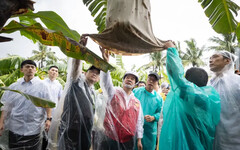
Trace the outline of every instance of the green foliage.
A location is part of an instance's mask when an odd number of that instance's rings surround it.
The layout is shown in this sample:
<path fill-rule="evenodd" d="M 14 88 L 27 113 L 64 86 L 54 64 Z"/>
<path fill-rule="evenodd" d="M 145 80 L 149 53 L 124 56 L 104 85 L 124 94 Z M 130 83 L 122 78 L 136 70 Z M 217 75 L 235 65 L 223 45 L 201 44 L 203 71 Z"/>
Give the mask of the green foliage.
<path fill-rule="evenodd" d="M 139 77 L 139 81 L 145 81 L 146 83 L 148 76 L 148 74 L 146 70 L 142 69 L 138 69 L 137 72 Z"/>
<path fill-rule="evenodd" d="M 238 38 L 239 43 L 240 41 L 240 26 L 239 24 L 234 17 L 234 15 L 237 16 L 240 8 L 238 5 L 230 0 L 198 0 L 199 4 L 200 2 L 202 7 L 203 8 L 206 15 L 209 19 L 209 23 L 211 24 L 213 29 L 218 33 L 227 34 L 234 32 L 235 32 Z M 100 33 L 104 30 L 106 25 L 105 24 L 106 16 L 107 0 L 83 0 L 83 3 L 87 6 L 88 6 L 89 10 L 91 13 L 95 18 L 94 20 L 97 26 L 98 26 L 98 30 Z"/>
<path fill-rule="evenodd" d="M 122 68 L 124 69 L 124 64 L 122 59 L 122 55 L 116 55 L 116 65 L 117 65 Z"/>
<path fill-rule="evenodd" d="M 237 38 L 239 43 L 240 43 L 240 21 L 237 26 L 236 33 Z"/>
<path fill-rule="evenodd" d="M 13 90 L 6 87 L 0 87 L 0 90 L 4 90 L 5 92 L 5 90 L 19 93 L 20 94 L 27 98 L 29 100 L 31 100 L 34 105 L 38 107 L 50 108 L 54 108 L 56 104 L 53 102 L 49 100 L 41 98 L 36 97 L 25 93 L 17 90 Z"/>
<path fill-rule="evenodd" d="M 4 86 L 8 86 L 14 82 L 18 80 L 17 79 L 23 76 L 23 75 L 20 71 L 20 66 L 22 61 L 25 60 L 23 57 L 17 56 L 11 56 L 4 58 L 0 59 L 0 79 Z"/>
<path fill-rule="evenodd" d="M 19 56 L 11 56 L 9 57 L 0 59 L 0 76 L 3 75 L 11 73 L 17 69 L 20 69 L 21 62 L 25 59 L 24 58 Z"/>
<path fill-rule="evenodd" d="M 211 46 L 207 47 L 211 50 L 214 50 L 219 51 L 224 50 L 228 51 L 232 53 L 235 53 L 235 50 L 238 46 L 239 48 L 239 46 L 236 41 L 236 35 L 234 34 L 226 34 L 224 35 L 222 34 L 223 39 L 219 38 L 220 37 L 215 37 L 215 36 L 209 39 L 209 41 L 213 42 L 214 43 L 218 45 L 214 46 Z"/>
<path fill-rule="evenodd" d="M 209 23 L 211 24 L 213 29 L 218 33 L 225 34 L 229 34 L 234 32 L 237 34 L 238 40 L 239 42 L 240 40 L 240 30 L 239 26 L 237 29 L 237 25 L 239 24 L 234 17 L 234 15 L 237 16 L 240 8 L 238 5 L 230 0 L 199 0 L 200 3 L 203 8 L 206 15 L 209 19 Z"/>
<path fill-rule="evenodd" d="M 126 70 L 118 66 L 115 66 L 116 69 L 115 70 L 111 72 L 112 81 L 114 86 L 120 86 L 121 88 L 122 84 L 122 78 L 124 75 L 126 71 L 124 71 Z"/>
<path fill-rule="evenodd" d="M 206 15 L 209 19 L 209 21 L 215 31 L 218 33 L 228 34 L 233 32 L 235 31 L 237 26 L 237 22 L 234 17 L 233 14 L 233 12 L 236 16 L 238 15 L 238 11 L 240 8 L 238 5 L 230 0 L 199 0 L 200 3 L 201 1 L 201 6 L 202 6 Z"/>
<path fill-rule="evenodd" d="M 97 26 L 97 30 L 99 31 L 100 34 L 106 27 L 106 23 L 105 23 L 106 18 L 107 4 L 107 0 L 83 0 L 83 3 L 87 6 L 88 6 L 89 11 L 90 11 L 92 16 L 95 17 L 94 22 L 95 22 Z"/>
<path fill-rule="evenodd" d="M 31 12 L 16 16 L 20 18 L 20 23 L 24 24 L 25 25 L 30 26 L 37 23 L 34 19 L 38 18 L 45 24 L 48 29 L 60 32 L 65 36 L 66 36 L 76 41 L 78 41 L 80 40 L 80 36 L 79 33 L 74 30 L 71 30 L 64 21 L 59 15 L 52 11 L 40 11 L 36 13 Z M 24 30 L 21 30 L 21 33 L 24 34 Z"/>
<path fill-rule="evenodd" d="M 35 55 L 31 57 L 28 59 L 34 60 L 39 62 L 39 66 L 37 67 L 42 68 L 47 64 L 51 64 L 55 63 L 58 59 L 55 55 L 55 52 L 51 51 L 51 49 L 47 47 L 47 46 L 40 43 L 38 43 L 39 45 L 39 50 L 34 50 L 31 52 Z"/>
<path fill-rule="evenodd" d="M 34 39 L 36 39 L 40 42 L 45 45 L 54 46 L 58 46 L 65 55 L 78 59 L 85 60 L 90 63 L 104 71 L 115 69 L 113 67 L 97 55 L 91 51 L 87 48 L 81 45 L 77 42 L 69 38 L 64 36 L 61 32 L 49 31 L 49 30 L 42 27 L 41 24 L 37 23 L 33 25 L 29 26 L 24 25 L 19 23 L 15 21 L 11 21 L 8 25 L 4 27 L 0 33 L 11 33 L 17 31 L 23 31 Z"/>
<path fill-rule="evenodd" d="M 204 63 L 202 59 L 201 58 L 203 54 L 204 51 L 206 50 L 204 46 L 202 48 L 198 48 L 197 45 L 196 41 L 192 38 L 189 40 L 185 40 L 185 42 L 187 45 L 186 52 L 181 52 L 183 53 L 182 60 L 183 64 L 186 65 L 192 64 L 193 68 L 194 66 L 198 67 L 204 65 Z"/>
<path fill-rule="evenodd" d="M 162 69 L 166 64 L 166 55 L 163 55 L 163 52 L 153 52 L 155 53 L 151 53 L 149 54 L 150 60 L 151 61 L 147 64 L 145 64 L 138 69 L 137 72 L 140 70 L 148 70 L 156 72 L 160 72 L 162 66 Z"/>

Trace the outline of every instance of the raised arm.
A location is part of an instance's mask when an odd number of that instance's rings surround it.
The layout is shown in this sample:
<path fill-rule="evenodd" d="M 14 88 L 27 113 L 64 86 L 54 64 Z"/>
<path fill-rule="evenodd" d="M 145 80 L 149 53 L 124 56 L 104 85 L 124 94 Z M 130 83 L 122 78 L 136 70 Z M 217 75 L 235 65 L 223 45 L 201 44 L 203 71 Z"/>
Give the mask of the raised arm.
<path fill-rule="evenodd" d="M 167 67 L 166 65 L 168 75 L 171 85 L 171 86 L 173 89 L 177 88 L 173 86 L 177 85 L 179 88 L 183 88 L 186 87 L 188 82 L 187 81 L 184 77 L 184 69 L 182 63 L 182 61 L 179 56 L 178 51 L 177 51 L 173 42 L 169 41 L 170 42 L 166 42 L 165 47 L 167 50 L 167 62 L 166 60 Z M 174 82 L 175 84 L 172 83 Z"/>
<path fill-rule="evenodd" d="M 106 73 L 102 71 L 100 73 L 100 83 L 101 87 L 103 90 L 104 91 L 107 93 L 108 97 L 108 101 L 109 101 L 113 98 L 115 91 L 112 81 L 111 76 L 109 71 Z M 108 51 L 103 48 L 100 47 L 101 53 L 102 51 L 102 56 L 105 61 L 109 62 L 109 55 Z"/>
<path fill-rule="evenodd" d="M 81 65 L 82 61 L 78 59 L 74 59 L 73 57 L 72 61 L 72 65 L 71 76 L 73 80 L 79 79 L 78 78 L 80 75 L 82 71 L 82 67 Z M 87 38 L 85 36 L 81 36 L 80 42 L 79 43 L 84 46 L 86 46 L 87 42 Z"/>

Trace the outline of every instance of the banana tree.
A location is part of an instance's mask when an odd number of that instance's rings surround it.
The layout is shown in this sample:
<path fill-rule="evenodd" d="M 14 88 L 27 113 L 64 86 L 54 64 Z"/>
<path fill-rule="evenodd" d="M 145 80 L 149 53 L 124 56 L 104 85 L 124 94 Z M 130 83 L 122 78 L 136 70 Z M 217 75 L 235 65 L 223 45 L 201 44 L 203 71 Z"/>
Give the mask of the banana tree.
<path fill-rule="evenodd" d="M 0 33 L 8 33 L 6 34 L 12 33 L 18 31 L 24 36 L 35 42 L 38 41 L 44 45 L 53 46 L 58 46 L 65 55 L 78 59 L 84 60 L 92 64 L 102 70 L 105 71 L 115 69 L 111 65 L 106 62 L 101 58 L 86 47 L 77 42 L 80 40 L 80 34 L 73 30 L 71 30 L 59 15 L 52 11 L 41 11 L 36 13 L 30 12 L 15 16 L 20 18 L 20 22 L 14 21 L 14 20 L 1 29 Z M 44 28 L 40 23 L 34 20 L 38 18 L 41 20 L 47 28 Z"/>
<path fill-rule="evenodd" d="M 4 86 L 8 86 L 14 82 L 18 79 L 24 75 L 20 72 L 20 65 L 23 60 L 25 60 L 25 58 L 18 56 L 11 56 L 4 58 L 0 59 L 0 80 L 2 81 L 3 85 Z"/>
<path fill-rule="evenodd" d="M 236 33 L 237 37 L 238 37 L 238 41 L 240 41 L 240 22 L 235 19 L 234 15 L 237 16 L 240 9 L 240 8 L 237 4 L 230 0 L 199 0 L 206 16 L 209 18 L 209 22 L 212 26 L 213 29 L 218 33 L 225 34 Z"/>
<path fill-rule="evenodd" d="M 237 4 L 230 0 L 198 0 L 198 1 L 201 5 L 204 10 L 204 12 L 209 19 L 209 23 L 213 26 L 212 27 L 215 31 L 215 32 L 223 34 L 236 33 L 239 43 L 240 41 L 240 22 L 235 19 L 234 15 L 236 16 L 238 15 L 238 11 L 240 8 Z M 95 22 L 98 27 L 98 32 L 102 32 L 105 27 L 106 10 L 107 6 L 107 0 L 83 0 L 83 2 L 88 8 L 91 13 L 91 15 L 95 18 L 94 20 Z"/>

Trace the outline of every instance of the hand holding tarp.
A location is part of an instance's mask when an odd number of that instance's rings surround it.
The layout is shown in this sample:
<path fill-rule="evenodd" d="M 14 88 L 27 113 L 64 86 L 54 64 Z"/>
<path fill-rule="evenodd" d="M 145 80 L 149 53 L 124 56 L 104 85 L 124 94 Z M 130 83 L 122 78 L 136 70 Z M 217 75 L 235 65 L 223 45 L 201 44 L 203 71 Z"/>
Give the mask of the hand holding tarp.
<path fill-rule="evenodd" d="M 102 56 L 105 61 L 109 62 L 109 54 L 108 50 L 105 49 L 99 46 L 101 53 L 102 51 Z"/>

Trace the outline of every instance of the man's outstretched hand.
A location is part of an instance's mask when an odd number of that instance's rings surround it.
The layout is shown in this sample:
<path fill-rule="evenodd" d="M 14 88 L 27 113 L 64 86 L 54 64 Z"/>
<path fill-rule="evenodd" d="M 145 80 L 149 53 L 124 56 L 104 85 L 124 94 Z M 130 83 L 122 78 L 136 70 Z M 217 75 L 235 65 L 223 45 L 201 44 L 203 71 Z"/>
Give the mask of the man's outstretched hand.
<path fill-rule="evenodd" d="M 86 35 L 82 35 L 80 38 L 80 39 L 79 43 L 84 46 L 88 45 L 87 44 L 88 37 L 87 39 Z"/>
<path fill-rule="evenodd" d="M 175 47 L 174 48 L 176 47 L 174 42 L 170 40 L 168 41 L 164 44 L 164 48 L 167 49 L 171 47 Z"/>
<path fill-rule="evenodd" d="M 105 61 L 109 62 L 109 54 L 108 50 L 105 49 L 99 46 L 101 53 L 102 51 L 102 56 Z"/>

